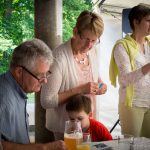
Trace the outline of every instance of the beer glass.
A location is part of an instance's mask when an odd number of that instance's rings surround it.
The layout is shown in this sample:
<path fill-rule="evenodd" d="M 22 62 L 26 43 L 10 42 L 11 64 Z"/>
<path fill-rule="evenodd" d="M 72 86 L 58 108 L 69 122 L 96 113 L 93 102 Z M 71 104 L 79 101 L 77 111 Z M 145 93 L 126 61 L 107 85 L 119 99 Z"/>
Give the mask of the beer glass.
<path fill-rule="evenodd" d="M 91 140 L 90 133 L 83 133 L 83 140 L 81 144 L 80 142 L 77 146 L 77 150 L 90 150 L 90 146 Z"/>
<path fill-rule="evenodd" d="M 65 130 L 64 137 L 64 141 L 68 149 L 69 150 L 76 150 L 77 144 L 81 143 L 83 138 L 82 132 L 81 125 L 79 121 L 75 121 L 69 120 L 70 121 L 66 121 L 65 124 Z"/>

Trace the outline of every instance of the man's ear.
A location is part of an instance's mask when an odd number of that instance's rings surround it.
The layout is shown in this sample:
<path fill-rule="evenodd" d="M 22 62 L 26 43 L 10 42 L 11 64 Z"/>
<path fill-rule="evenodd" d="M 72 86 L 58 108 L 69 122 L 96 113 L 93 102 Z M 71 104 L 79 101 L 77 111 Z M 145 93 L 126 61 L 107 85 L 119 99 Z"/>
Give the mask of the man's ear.
<path fill-rule="evenodd" d="M 15 76 L 19 79 L 21 76 L 22 78 L 22 74 L 23 70 L 22 67 L 16 67 L 14 70 L 14 72 Z"/>

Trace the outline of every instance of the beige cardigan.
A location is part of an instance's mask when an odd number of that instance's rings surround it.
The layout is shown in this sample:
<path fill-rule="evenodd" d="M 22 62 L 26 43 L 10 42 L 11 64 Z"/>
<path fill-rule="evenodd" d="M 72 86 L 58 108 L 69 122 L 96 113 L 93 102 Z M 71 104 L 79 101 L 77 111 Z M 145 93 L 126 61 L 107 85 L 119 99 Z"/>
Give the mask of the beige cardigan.
<path fill-rule="evenodd" d="M 69 120 L 65 109 L 65 104 L 61 105 L 58 106 L 58 93 L 63 91 L 68 90 L 79 85 L 79 82 L 76 69 L 73 55 L 71 45 L 71 40 L 70 40 L 65 43 L 61 45 L 53 51 L 54 56 L 55 58 L 54 63 L 51 69 L 52 73 L 50 77 L 48 79 L 48 83 L 44 85 L 43 86 L 41 92 L 41 102 L 42 106 L 46 109 L 46 128 L 54 132 L 64 132 L 64 128 L 65 120 Z M 93 78 L 95 82 L 98 82 L 98 75 L 99 77 L 98 68 L 99 70 L 98 65 L 97 51 L 95 48 L 89 51 L 89 57 L 91 65 L 92 70 Z"/>

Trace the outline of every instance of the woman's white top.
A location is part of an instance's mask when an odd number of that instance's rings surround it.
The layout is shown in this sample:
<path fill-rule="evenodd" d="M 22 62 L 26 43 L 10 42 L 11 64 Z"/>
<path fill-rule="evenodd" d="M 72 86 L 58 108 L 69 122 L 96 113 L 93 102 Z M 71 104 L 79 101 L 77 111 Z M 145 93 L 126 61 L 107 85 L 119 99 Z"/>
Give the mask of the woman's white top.
<path fill-rule="evenodd" d="M 150 63 L 150 47 L 146 41 L 144 44 L 145 53 L 144 51 L 144 53 L 139 49 L 137 56 L 135 59 L 135 66 L 136 70 L 134 71 L 131 70 L 131 66 L 130 62 L 129 57 L 125 49 L 122 44 L 118 44 L 115 49 L 114 54 L 115 60 L 119 70 L 119 83 L 120 81 L 119 97 L 120 101 L 124 101 L 125 100 L 126 92 L 126 87 L 129 85 L 134 85 L 134 91 L 133 102 L 133 106 L 140 107 L 145 107 L 150 108 L 150 73 L 144 76 L 141 70 L 142 66 L 143 66 L 148 63 Z"/>

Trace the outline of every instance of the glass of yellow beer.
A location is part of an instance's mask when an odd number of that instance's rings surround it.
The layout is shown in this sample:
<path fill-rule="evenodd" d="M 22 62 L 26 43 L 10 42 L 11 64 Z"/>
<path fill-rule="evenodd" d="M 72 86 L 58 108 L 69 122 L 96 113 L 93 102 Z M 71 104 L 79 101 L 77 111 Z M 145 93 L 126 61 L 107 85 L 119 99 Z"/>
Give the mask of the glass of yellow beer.
<path fill-rule="evenodd" d="M 77 144 L 77 149 L 75 150 L 90 150 L 90 145 L 88 144 L 83 143 L 78 145 Z"/>
<path fill-rule="evenodd" d="M 81 125 L 79 121 L 75 121 L 69 120 L 70 121 L 66 121 L 65 126 L 64 141 L 68 149 L 69 150 L 75 150 L 77 149 L 77 145 L 81 143 L 82 143 L 83 136 L 82 133 Z"/>
<path fill-rule="evenodd" d="M 83 138 L 82 143 L 78 144 L 77 146 L 77 150 L 90 150 L 90 146 L 91 140 L 90 133 L 83 133 Z"/>

